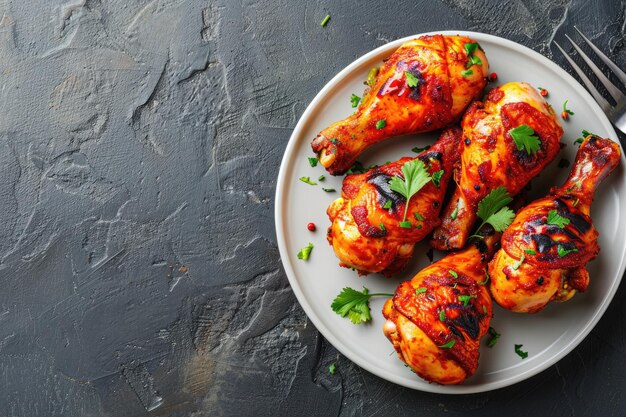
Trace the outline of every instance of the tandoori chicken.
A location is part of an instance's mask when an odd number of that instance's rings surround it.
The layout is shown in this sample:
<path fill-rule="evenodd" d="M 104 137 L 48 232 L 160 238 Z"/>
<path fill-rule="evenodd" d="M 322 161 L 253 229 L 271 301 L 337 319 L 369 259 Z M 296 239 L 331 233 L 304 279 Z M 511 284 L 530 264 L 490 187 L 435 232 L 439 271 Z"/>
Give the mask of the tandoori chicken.
<path fill-rule="evenodd" d="M 590 135 L 581 144 L 569 177 L 561 187 L 553 187 L 547 197 L 534 201 L 518 212 L 513 222 L 503 234 L 502 246 L 488 266 L 491 279 L 490 289 L 495 301 L 504 308 L 517 312 L 533 313 L 542 310 L 549 301 L 567 301 L 578 292 L 585 292 L 589 283 L 589 274 L 585 265 L 599 253 L 598 234 L 589 215 L 594 193 L 601 181 L 613 171 L 620 161 L 620 146 L 613 141 Z"/>
<path fill-rule="evenodd" d="M 343 182 L 342 197 L 332 202 L 327 211 L 332 224 L 328 230 L 327 238 L 340 261 L 340 265 L 356 269 L 361 274 L 380 272 L 388 276 L 400 271 L 411 257 L 415 243 L 425 238 L 440 221 L 439 214 L 454 164 L 459 160 L 460 128 L 448 128 L 434 145 L 414 158 L 405 158 L 370 170 L 364 173 L 348 175 Z M 412 187 L 418 185 L 422 188 L 401 191 L 415 191 L 408 199 L 394 186 L 395 182 Z M 407 179 L 407 173 L 412 177 Z"/>
<path fill-rule="evenodd" d="M 318 156 L 320 163 L 333 175 L 343 174 L 352 166 L 358 156 L 371 145 L 392 137 L 440 129 L 459 119 L 468 105 L 482 94 L 488 72 L 488 61 L 483 51 L 474 40 L 461 36 L 425 35 L 405 43 L 386 60 L 354 114 L 327 127 L 312 142 L 312 149 Z"/>
<path fill-rule="evenodd" d="M 479 341 L 488 331 L 492 315 L 492 302 L 486 284 L 488 280 L 486 272 L 487 263 L 497 248 L 500 236 L 488 226 L 489 234 L 483 238 L 473 238 L 465 249 L 450 254 L 419 272 L 412 280 L 401 283 L 397 288 L 394 297 L 386 302 L 383 308 L 383 315 L 387 320 L 383 328 L 384 333 L 393 345 L 400 359 L 404 362 L 418 375 L 428 381 L 443 384 L 459 384 L 476 371 L 479 357 Z"/>
<path fill-rule="evenodd" d="M 461 160 L 459 168 L 455 173 L 456 188 L 442 215 L 442 223 L 434 232 L 431 241 L 432 246 L 440 250 L 460 249 L 464 246 L 477 219 L 477 208 L 480 201 L 491 191 L 501 186 L 505 186 L 511 196 L 516 195 L 534 177 L 555 158 L 559 150 L 563 130 L 552 108 L 528 83 L 514 82 L 495 88 L 489 92 L 484 102 L 475 102 L 468 109 L 462 121 L 463 137 Z"/>

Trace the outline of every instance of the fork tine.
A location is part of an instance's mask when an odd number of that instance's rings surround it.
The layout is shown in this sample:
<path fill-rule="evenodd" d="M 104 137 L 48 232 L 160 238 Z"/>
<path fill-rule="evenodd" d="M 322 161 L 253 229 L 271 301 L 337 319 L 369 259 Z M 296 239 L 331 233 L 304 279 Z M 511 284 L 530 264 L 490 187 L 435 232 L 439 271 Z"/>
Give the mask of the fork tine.
<path fill-rule="evenodd" d="M 620 81 L 626 85 L 626 74 L 614 63 L 598 48 L 593 44 L 575 25 L 574 28 L 590 47 L 598 56 L 614 73 L 620 80 Z"/>
<path fill-rule="evenodd" d="M 621 92 L 602 72 L 595 64 L 567 34 L 565 36 L 575 49 L 580 55 L 587 64 L 602 83 L 612 97 L 617 102 L 622 100 L 626 100 L 626 96 L 624 96 Z"/>
<path fill-rule="evenodd" d="M 598 91 L 593 84 L 585 74 L 561 47 L 557 42 L 553 42 L 561 52 L 582 80 L 589 91 L 605 113 L 609 113 L 612 109 L 612 107 L 602 95 Z"/>

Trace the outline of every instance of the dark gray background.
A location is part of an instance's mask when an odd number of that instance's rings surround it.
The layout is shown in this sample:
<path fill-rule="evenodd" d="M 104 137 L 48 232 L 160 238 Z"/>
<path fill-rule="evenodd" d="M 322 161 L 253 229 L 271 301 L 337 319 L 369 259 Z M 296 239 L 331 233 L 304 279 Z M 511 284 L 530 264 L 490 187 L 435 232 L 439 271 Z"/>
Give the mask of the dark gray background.
<path fill-rule="evenodd" d="M 296 121 L 319 89 L 336 73 L 359 56 L 388 41 L 426 31 L 453 29 L 475 30 L 510 38 L 564 64 L 549 42 L 563 40 L 576 24 L 624 67 L 625 2 L 520 0 L 506 2 L 471 0 L 373 1 L 272 1 L 0 0 L 0 375 L 0 416 L 83 416 L 336 415 L 617 416 L 626 414 L 625 307 L 623 286 L 599 325 L 576 350 L 545 372 L 515 386 L 479 395 L 445 396 L 407 390 L 377 378 L 346 360 L 317 333 L 295 300 L 279 261 L 273 222 L 275 181 L 283 152 Z M 328 12 L 333 18 L 324 29 L 318 24 Z M 329 375 L 328 364 L 337 362 L 337 374 Z"/>

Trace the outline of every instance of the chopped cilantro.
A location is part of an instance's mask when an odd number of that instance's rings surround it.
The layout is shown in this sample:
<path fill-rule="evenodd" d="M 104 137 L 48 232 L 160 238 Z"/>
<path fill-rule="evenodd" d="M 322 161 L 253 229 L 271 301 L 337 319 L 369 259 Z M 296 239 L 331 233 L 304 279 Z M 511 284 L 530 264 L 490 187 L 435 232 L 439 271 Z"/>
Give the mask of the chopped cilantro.
<path fill-rule="evenodd" d="M 377 121 L 375 126 L 377 130 L 379 130 L 383 129 L 386 125 L 386 119 L 381 119 Z"/>
<path fill-rule="evenodd" d="M 309 259 L 311 252 L 313 248 L 314 247 L 312 243 L 309 243 L 306 247 L 302 248 L 297 254 L 297 258 L 306 261 Z"/>
<path fill-rule="evenodd" d="M 539 138 L 535 134 L 534 130 L 530 126 L 523 124 L 519 126 L 508 131 L 509 134 L 514 141 L 517 147 L 518 151 L 525 150 L 527 154 L 531 155 L 535 155 L 541 146 L 541 142 Z"/>

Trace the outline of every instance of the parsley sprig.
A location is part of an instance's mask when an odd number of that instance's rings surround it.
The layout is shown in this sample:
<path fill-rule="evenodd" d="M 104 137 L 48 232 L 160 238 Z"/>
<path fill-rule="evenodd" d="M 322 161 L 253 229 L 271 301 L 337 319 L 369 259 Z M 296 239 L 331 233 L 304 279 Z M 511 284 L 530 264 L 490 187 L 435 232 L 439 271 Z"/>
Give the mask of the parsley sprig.
<path fill-rule="evenodd" d="M 394 294 L 384 293 L 369 293 L 369 290 L 365 286 L 361 292 L 346 286 L 337 296 L 333 301 L 331 305 L 332 310 L 342 317 L 348 317 L 352 323 L 356 324 L 368 322 L 372 320 L 369 304 L 369 298 L 376 296 L 380 296 L 393 297 Z"/>
<path fill-rule="evenodd" d="M 525 150 L 527 154 L 531 155 L 535 155 L 541 146 L 541 142 L 539 138 L 535 134 L 534 130 L 530 126 L 523 124 L 515 128 L 510 129 L 508 133 L 514 141 L 519 151 Z"/>
<path fill-rule="evenodd" d="M 505 186 L 500 186 L 492 191 L 479 202 L 477 214 L 482 221 L 481 225 L 475 230 L 479 230 L 487 223 L 491 225 L 497 232 L 503 232 L 512 222 L 516 214 L 507 206 L 512 200 Z"/>
<path fill-rule="evenodd" d="M 431 180 L 431 177 L 423 161 L 419 159 L 413 159 L 413 160 L 406 162 L 402 167 L 403 178 L 397 175 L 392 178 L 389 183 L 390 189 L 405 197 L 406 201 L 402 222 L 406 222 L 407 213 L 410 200 L 419 190 Z"/>
<path fill-rule="evenodd" d="M 548 212 L 547 219 L 547 224 L 550 225 L 555 225 L 561 228 L 563 228 L 570 223 L 570 220 L 566 218 L 559 215 L 556 210 L 551 210 Z"/>

